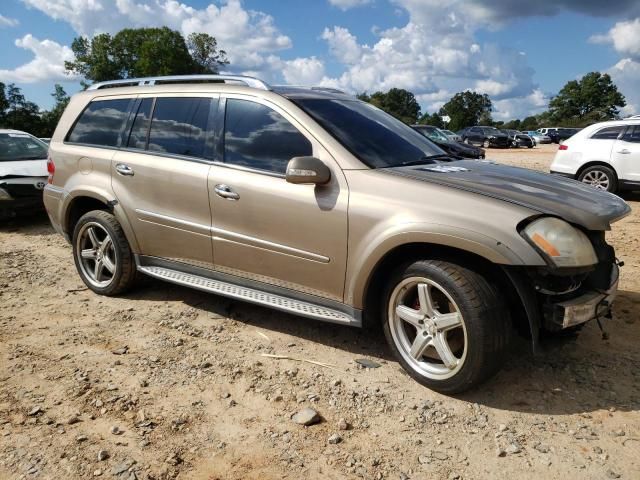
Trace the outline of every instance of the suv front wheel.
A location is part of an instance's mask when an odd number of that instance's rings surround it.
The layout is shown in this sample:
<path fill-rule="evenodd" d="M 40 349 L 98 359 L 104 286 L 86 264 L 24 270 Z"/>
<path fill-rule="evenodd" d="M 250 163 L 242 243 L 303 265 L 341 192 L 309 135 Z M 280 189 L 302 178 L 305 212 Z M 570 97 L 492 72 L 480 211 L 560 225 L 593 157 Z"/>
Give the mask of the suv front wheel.
<path fill-rule="evenodd" d="M 99 294 L 110 296 L 123 293 L 132 287 L 136 278 L 136 269 L 134 257 L 128 242 L 120 225 L 116 218 L 109 212 L 96 210 L 88 212 L 80 218 L 75 227 L 72 241 L 75 264 L 80 276 L 87 287 Z"/>
<path fill-rule="evenodd" d="M 387 306 L 384 325 L 385 335 L 396 357 L 406 371 L 420 383 L 436 391 L 449 394 L 458 393 L 476 386 L 498 370 L 507 347 L 511 329 L 507 309 L 495 286 L 490 284 L 485 277 L 474 271 L 453 263 L 437 260 L 422 260 L 400 267 L 394 274 L 384 296 Z"/>

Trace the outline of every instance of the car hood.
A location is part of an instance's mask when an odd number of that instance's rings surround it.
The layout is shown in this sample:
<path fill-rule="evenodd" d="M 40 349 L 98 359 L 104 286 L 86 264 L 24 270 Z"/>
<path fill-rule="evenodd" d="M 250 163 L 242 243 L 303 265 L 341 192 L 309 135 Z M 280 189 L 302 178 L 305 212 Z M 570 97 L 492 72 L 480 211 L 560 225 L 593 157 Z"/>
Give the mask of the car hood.
<path fill-rule="evenodd" d="M 590 230 L 608 230 L 614 221 L 626 215 L 631 211 L 629 206 L 620 198 L 612 194 L 592 187 L 574 180 L 521 168 L 501 165 L 485 161 L 461 160 L 443 163 L 389 168 L 384 171 L 413 179 L 467 191 L 526 207 L 544 214 L 557 216 Z"/>
<path fill-rule="evenodd" d="M 0 161 L 0 178 L 5 177 L 48 177 L 47 164 L 47 159 L 42 159 L 40 160 L 3 161 Z"/>

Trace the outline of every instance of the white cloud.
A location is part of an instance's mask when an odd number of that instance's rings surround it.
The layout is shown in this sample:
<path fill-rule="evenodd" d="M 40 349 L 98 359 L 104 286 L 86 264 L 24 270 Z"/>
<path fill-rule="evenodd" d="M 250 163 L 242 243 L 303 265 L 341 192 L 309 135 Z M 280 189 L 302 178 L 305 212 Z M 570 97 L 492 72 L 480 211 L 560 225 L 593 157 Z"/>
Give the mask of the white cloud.
<path fill-rule="evenodd" d="M 640 114 L 640 91 L 637 86 L 640 85 L 640 62 L 630 58 L 626 58 L 621 60 L 607 71 L 626 98 L 627 106 L 622 109 L 621 113 L 623 116 Z"/>
<path fill-rule="evenodd" d="M 605 34 L 601 35 L 594 35 L 589 39 L 594 43 L 611 43 L 616 51 L 624 55 L 628 55 L 636 58 L 640 57 L 640 17 L 633 20 L 618 22 Z"/>
<path fill-rule="evenodd" d="M 31 61 L 12 70 L 6 69 L 0 69 L 0 80 L 6 82 L 14 82 L 31 83 L 41 81 L 47 81 L 51 82 L 55 81 L 70 80 L 74 78 L 65 74 L 64 65 L 64 61 L 73 60 L 73 53 L 69 47 L 61 45 L 56 42 L 49 40 L 39 40 L 30 34 L 28 34 L 14 42 L 17 47 L 29 50 L 33 53 L 34 57 Z"/>
<path fill-rule="evenodd" d="M 393 28 L 378 32 L 379 38 L 373 45 L 360 44 L 355 36 L 347 29 L 340 27 L 326 28 L 322 35 L 333 57 L 347 67 L 344 73 L 334 78 L 325 78 L 322 83 L 354 92 L 385 90 L 396 87 L 410 90 L 416 95 L 424 110 L 432 112 L 443 105 L 455 92 L 472 89 L 489 94 L 497 105 L 497 110 L 509 107 L 509 112 L 516 109 L 501 100 L 518 99 L 519 105 L 532 105 L 536 86 L 533 81 L 533 70 L 529 66 L 525 56 L 516 51 L 491 44 L 479 44 L 474 35 L 478 25 L 479 13 L 471 17 L 467 4 L 457 0 L 446 2 L 439 0 L 393 0 L 395 4 L 405 9 L 409 14 L 409 20 L 403 27 Z"/>
<path fill-rule="evenodd" d="M 308 58 L 297 58 L 293 60 L 283 62 L 282 71 L 285 81 L 291 85 L 317 85 L 321 83 L 325 74 L 325 67 L 323 62 L 314 57 Z"/>
<path fill-rule="evenodd" d="M 20 23 L 17 19 L 6 17 L 0 14 L 0 28 L 5 27 L 12 27 L 16 26 Z"/>
<path fill-rule="evenodd" d="M 186 35 L 195 31 L 208 33 L 216 37 L 221 47 L 225 49 L 234 69 L 242 71 L 261 71 L 270 66 L 267 58 L 271 53 L 292 47 L 292 43 L 289 37 L 281 33 L 275 25 L 273 17 L 264 13 L 244 9 L 240 0 L 226 0 L 219 6 L 211 2 L 206 8 L 197 9 L 174 0 L 23 0 L 25 4 L 41 11 L 54 19 L 68 22 L 79 35 L 90 36 L 103 32 L 114 33 L 126 27 L 166 26 L 180 31 Z"/>
<path fill-rule="evenodd" d="M 346 10 L 367 4 L 371 2 L 371 0 L 329 0 L 330 4 L 343 10 Z"/>

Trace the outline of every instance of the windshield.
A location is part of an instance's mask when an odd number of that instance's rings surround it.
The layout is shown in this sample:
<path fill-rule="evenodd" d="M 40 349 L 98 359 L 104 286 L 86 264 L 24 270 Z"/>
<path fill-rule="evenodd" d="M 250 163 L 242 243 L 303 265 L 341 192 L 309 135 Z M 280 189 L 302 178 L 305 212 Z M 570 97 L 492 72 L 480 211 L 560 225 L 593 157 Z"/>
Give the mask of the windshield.
<path fill-rule="evenodd" d="M 409 164 L 434 162 L 430 157 L 447 155 L 446 153 L 422 135 L 394 117 L 367 103 L 356 100 L 318 99 L 298 99 L 293 100 L 355 156 L 370 168 L 385 168 Z"/>
<path fill-rule="evenodd" d="M 447 130 L 442 130 L 442 132 L 443 132 L 447 135 L 448 135 L 452 136 L 457 135 L 451 131 Z"/>
<path fill-rule="evenodd" d="M 44 143 L 25 133 L 0 133 L 0 161 L 38 160 L 47 158 L 47 147 Z"/>

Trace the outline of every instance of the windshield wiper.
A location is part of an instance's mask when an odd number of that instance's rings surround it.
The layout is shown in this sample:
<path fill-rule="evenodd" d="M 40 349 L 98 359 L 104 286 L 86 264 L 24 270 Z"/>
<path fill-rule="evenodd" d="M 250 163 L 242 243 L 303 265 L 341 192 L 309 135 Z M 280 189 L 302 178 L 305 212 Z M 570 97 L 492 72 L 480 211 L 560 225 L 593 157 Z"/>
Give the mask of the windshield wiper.
<path fill-rule="evenodd" d="M 453 158 L 447 154 L 436 154 L 422 157 L 418 160 L 410 161 L 391 166 L 393 167 L 397 167 L 412 166 L 431 163 L 435 160 L 450 160 Z"/>

